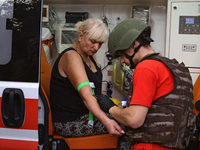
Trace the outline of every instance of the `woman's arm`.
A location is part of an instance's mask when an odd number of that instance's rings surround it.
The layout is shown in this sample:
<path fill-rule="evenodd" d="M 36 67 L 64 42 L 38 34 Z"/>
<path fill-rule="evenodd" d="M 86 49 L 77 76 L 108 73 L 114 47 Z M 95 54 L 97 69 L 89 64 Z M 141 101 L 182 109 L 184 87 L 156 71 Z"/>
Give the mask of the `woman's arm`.
<path fill-rule="evenodd" d="M 102 90 L 101 90 L 101 94 L 108 95 Z"/>
<path fill-rule="evenodd" d="M 82 82 L 87 81 L 88 81 L 88 78 L 86 74 L 84 65 L 82 61 L 82 59 L 78 53 L 74 51 L 69 51 L 65 53 L 60 60 L 59 65 L 59 70 L 60 74 L 64 77 L 68 77 L 70 81 L 74 87 L 76 89 Z M 121 136 L 123 133 L 123 131 L 119 125 L 113 120 L 108 118 L 106 114 L 100 109 L 99 104 L 98 104 L 96 99 L 93 95 L 91 87 L 89 85 L 85 85 L 80 89 L 79 94 L 83 101 L 86 106 L 90 112 L 100 120 L 105 126 L 110 134 L 111 135 L 116 135 Z"/>

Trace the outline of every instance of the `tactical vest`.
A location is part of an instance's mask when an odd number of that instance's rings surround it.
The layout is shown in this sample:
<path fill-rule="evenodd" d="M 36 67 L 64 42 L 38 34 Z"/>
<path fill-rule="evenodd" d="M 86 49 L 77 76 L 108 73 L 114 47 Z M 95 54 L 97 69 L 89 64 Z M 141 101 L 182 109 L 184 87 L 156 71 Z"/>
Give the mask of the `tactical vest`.
<path fill-rule="evenodd" d="M 174 59 L 171 60 L 165 57 L 161 57 L 156 53 L 144 57 L 141 61 L 148 59 L 152 59 L 163 62 L 166 66 L 170 69 L 174 76 L 174 89 L 169 93 L 159 98 L 154 102 L 153 102 L 151 107 L 148 112 L 144 124 L 140 128 L 134 129 L 127 126 L 127 135 L 133 145 L 135 142 L 148 143 L 152 143 L 160 145 L 165 147 L 172 148 L 183 149 L 187 146 L 189 142 L 193 137 L 196 127 L 196 116 L 193 111 L 193 86 L 191 77 L 188 68 L 187 69 L 183 63 L 180 64 Z M 130 103 L 131 95 L 129 95 L 128 102 L 128 106 Z M 132 89 L 130 89 L 131 92 L 129 92 L 132 96 Z"/>

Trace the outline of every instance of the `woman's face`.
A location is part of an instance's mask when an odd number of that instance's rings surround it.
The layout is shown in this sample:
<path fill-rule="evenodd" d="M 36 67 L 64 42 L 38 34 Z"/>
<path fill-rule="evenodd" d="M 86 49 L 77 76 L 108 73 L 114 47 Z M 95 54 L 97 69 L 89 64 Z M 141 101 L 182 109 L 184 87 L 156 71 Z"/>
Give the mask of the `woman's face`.
<path fill-rule="evenodd" d="M 79 36 L 79 40 L 78 38 L 80 45 L 80 50 L 84 53 L 90 56 L 92 56 L 99 50 L 103 43 L 103 42 L 98 41 L 94 39 L 90 39 L 89 40 L 88 35 L 82 35 L 82 33 L 78 33 L 80 34 Z"/>

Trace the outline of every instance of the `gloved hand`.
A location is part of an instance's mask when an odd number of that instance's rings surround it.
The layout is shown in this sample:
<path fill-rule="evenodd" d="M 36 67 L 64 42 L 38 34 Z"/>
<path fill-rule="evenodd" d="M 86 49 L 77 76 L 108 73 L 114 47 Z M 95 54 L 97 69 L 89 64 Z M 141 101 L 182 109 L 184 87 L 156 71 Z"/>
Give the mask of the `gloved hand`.
<path fill-rule="evenodd" d="M 118 106 L 110 99 L 109 98 L 109 97 L 103 94 L 99 95 L 96 95 L 98 103 L 99 103 L 100 107 L 105 113 L 109 113 L 109 109 L 114 106 Z"/>

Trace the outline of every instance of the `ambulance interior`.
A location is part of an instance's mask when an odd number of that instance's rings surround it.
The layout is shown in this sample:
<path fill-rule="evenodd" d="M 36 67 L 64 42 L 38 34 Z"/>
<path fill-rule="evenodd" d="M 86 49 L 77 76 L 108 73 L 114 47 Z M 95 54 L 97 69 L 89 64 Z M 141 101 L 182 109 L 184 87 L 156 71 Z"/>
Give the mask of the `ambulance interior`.
<path fill-rule="evenodd" d="M 152 27 L 151 36 L 154 41 L 150 44 L 154 51 L 160 53 L 160 55 L 171 58 L 175 57 L 178 61 L 183 62 L 189 67 L 192 76 L 193 84 L 194 84 L 200 73 L 200 68 L 198 60 L 198 46 L 199 34 L 198 23 L 199 19 L 194 19 L 200 15 L 200 6 L 199 1 L 178 1 L 168 0 L 134 1 L 130 0 L 122 1 L 88 1 L 65 1 L 61 0 L 56 2 L 52 0 L 45 0 L 43 8 L 42 36 L 43 40 L 54 37 L 54 39 L 51 43 L 52 57 L 46 49 L 47 58 L 51 66 L 53 66 L 53 64 L 58 55 L 66 48 L 75 41 L 76 33 L 74 26 L 74 22 L 85 18 L 98 18 L 103 20 L 107 25 L 110 33 L 114 27 L 123 20 L 129 18 L 138 18 Z M 99 65 L 102 70 L 104 83 L 103 84 L 103 89 L 106 93 L 110 88 L 107 88 L 107 84 L 112 89 L 112 97 L 122 100 L 127 95 L 126 92 L 129 87 L 130 77 L 133 71 L 126 66 L 121 66 L 118 60 L 114 60 L 108 51 L 107 44 L 105 42 L 95 55 Z M 181 28 L 181 18 L 186 16 L 190 19 L 198 20 L 197 25 L 196 33 L 186 33 L 184 34 L 180 33 Z M 187 25 L 195 25 L 194 21 L 193 23 L 184 24 Z M 77 19 L 72 19 L 74 15 Z M 191 59 L 187 59 L 189 55 Z M 120 71 L 122 73 L 115 73 Z M 45 37 L 49 35 L 51 37 Z"/>
<path fill-rule="evenodd" d="M 77 34 L 74 25 L 77 21 L 81 21 L 88 18 L 99 18 L 106 24 L 110 33 L 116 25 L 127 18 L 136 18 L 141 20 L 151 26 L 151 38 L 155 41 L 151 43 L 152 49 L 161 55 L 171 59 L 176 58 L 179 62 L 183 62 L 189 68 L 194 86 L 194 112 L 199 118 L 200 106 L 200 76 L 200 28 L 200 0 L 45 0 L 40 2 L 42 7 L 41 28 L 41 50 L 40 55 L 41 59 L 39 64 L 40 74 L 36 82 L 15 82 L 4 80 L 0 75 L 0 94 L 3 95 L 4 88 L 18 88 L 23 90 L 26 101 L 24 110 L 25 114 L 20 126 L 14 127 L 6 126 L 2 120 L 3 96 L 0 95 L 0 119 L 0 149 L 20 149 L 56 150 L 60 149 L 64 150 L 75 149 L 116 149 L 118 144 L 118 137 L 109 137 L 109 134 L 86 137 L 74 138 L 65 138 L 55 134 L 51 118 L 51 111 L 49 103 L 50 73 L 55 61 L 60 53 L 65 49 L 69 47 L 75 42 Z M 107 41 L 102 46 L 95 55 L 98 65 L 101 69 L 103 76 L 102 89 L 115 103 L 119 104 L 122 100 L 127 98 L 134 70 L 131 70 L 128 66 L 120 64 L 120 59 L 114 59 L 108 51 Z M 7 45 L 8 49 L 12 49 L 12 39 L 8 36 L 8 32 L 4 32 L 3 25 L 9 20 L 4 20 L 4 11 L 0 11 L 0 71 L 9 66 L 6 66 L 10 59 L 12 51 L 1 48 Z M 26 128 L 22 138 L 17 129 Z M 9 4 L 12 1 L 4 0 L 0 0 L 0 9 L 3 3 Z M 6 5 L 6 9 L 13 9 L 12 5 Z M 17 2 L 27 3 L 30 1 L 18 0 Z M 33 136 L 27 140 L 25 134 Z M 39 101 L 35 104 L 29 103 L 35 100 Z M 27 103 L 31 109 L 27 112 Z M 26 142 L 15 144 L 25 139 Z M 63 139 L 68 145 L 62 143 Z M 33 114 L 38 117 L 33 119 Z M 16 145 L 21 145 L 21 147 L 17 148 Z M 10 136 L 6 135 L 9 131 Z M 30 128 L 35 125 L 34 129 Z M 9 32 L 10 36 L 13 33 Z M 31 117 L 26 117 L 30 114 Z M 31 129 L 30 132 L 26 129 Z M 35 144 L 30 144 L 29 141 Z M 14 139 L 17 141 L 10 141 Z M 19 23 L 19 29 L 21 28 Z M 7 39 L 4 41 L 1 39 Z M 5 108 L 11 108 L 9 106 Z M 30 119 L 27 121 L 23 120 Z M 32 123 L 27 123 L 29 121 Z"/>
<path fill-rule="evenodd" d="M 168 0 L 134 1 L 129 0 L 123 1 L 61 1 L 63 0 L 57 1 L 45 0 L 44 3 L 43 9 L 46 15 L 43 14 L 42 32 L 42 36 L 48 33 L 53 35 L 54 39 L 51 43 L 51 51 L 49 51 L 45 44 L 43 44 L 47 59 L 50 65 L 53 66 L 55 60 L 60 53 L 71 44 L 75 42 L 76 32 L 73 26 L 75 23 L 71 16 L 86 18 L 97 18 L 102 19 L 110 31 L 119 23 L 123 20 L 129 18 L 136 18 L 141 20 L 151 26 L 152 31 L 151 36 L 154 41 L 150 44 L 153 50 L 163 56 L 171 58 L 177 58 L 177 60 L 186 64 L 190 71 L 195 89 L 194 90 L 196 96 L 198 94 L 199 84 L 197 79 L 199 76 L 200 70 L 198 55 L 200 54 L 199 49 L 199 44 L 200 36 L 199 38 L 200 12 L 200 1 L 191 1 Z M 119 59 L 113 59 L 108 51 L 107 44 L 105 42 L 95 55 L 98 63 L 102 70 L 103 76 L 103 90 L 111 97 L 118 102 L 121 102 L 127 95 L 134 70 L 130 70 L 126 65 L 121 65 Z M 188 26 L 193 27 L 195 26 L 195 30 L 191 30 L 191 32 L 186 29 Z M 196 116 L 199 111 L 195 108 Z M 199 99 L 195 96 L 195 101 Z M 49 39 L 53 38 L 51 35 Z M 53 55 L 51 57 L 49 52 Z"/>
<path fill-rule="evenodd" d="M 123 20 L 132 17 L 143 19 L 147 23 L 152 27 L 152 37 L 156 42 L 152 42 L 152 46 L 156 52 L 158 52 L 162 55 L 164 55 L 165 43 L 165 36 L 167 4 L 166 1 L 152 1 L 148 2 L 149 4 L 144 6 L 142 2 L 134 2 L 128 1 L 124 2 L 116 1 L 107 1 L 103 3 L 99 1 L 91 2 L 86 1 L 78 2 L 74 1 L 75 5 L 69 2 L 60 4 L 58 2 L 54 3 L 50 1 L 44 1 L 44 6 L 48 8 L 48 12 L 52 15 L 49 15 L 48 22 L 44 21 L 42 22 L 44 37 L 46 32 L 50 32 L 55 35 L 54 41 L 50 44 L 52 44 L 52 49 L 53 57 L 50 57 L 47 51 L 47 58 L 52 67 L 55 60 L 61 51 L 70 46 L 70 44 L 65 43 L 72 43 L 76 40 L 72 36 L 76 37 L 75 30 L 73 35 L 74 27 L 69 25 L 71 23 L 66 23 L 66 21 L 71 19 L 73 24 L 73 20 L 69 17 L 74 15 L 77 19 L 78 18 L 96 18 L 102 19 L 108 26 L 109 32 L 111 32 L 114 27 Z M 107 90 L 112 90 L 112 97 L 121 100 L 128 94 L 125 93 L 128 89 L 129 82 L 130 78 L 129 75 L 132 76 L 133 71 L 124 66 L 123 67 L 126 72 L 126 83 L 124 83 L 123 78 L 124 74 L 121 70 L 122 66 L 120 65 L 119 60 L 113 60 L 112 56 L 108 53 L 107 42 L 102 45 L 102 46 L 95 55 L 98 63 L 102 70 L 103 76 L 103 90 L 107 93 Z M 115 73 L 121 71 L 120 75 Z M 111 88 L 106 88 L 109 84 Z M 44 28 L 50 29 L 48 31 Z"/>

